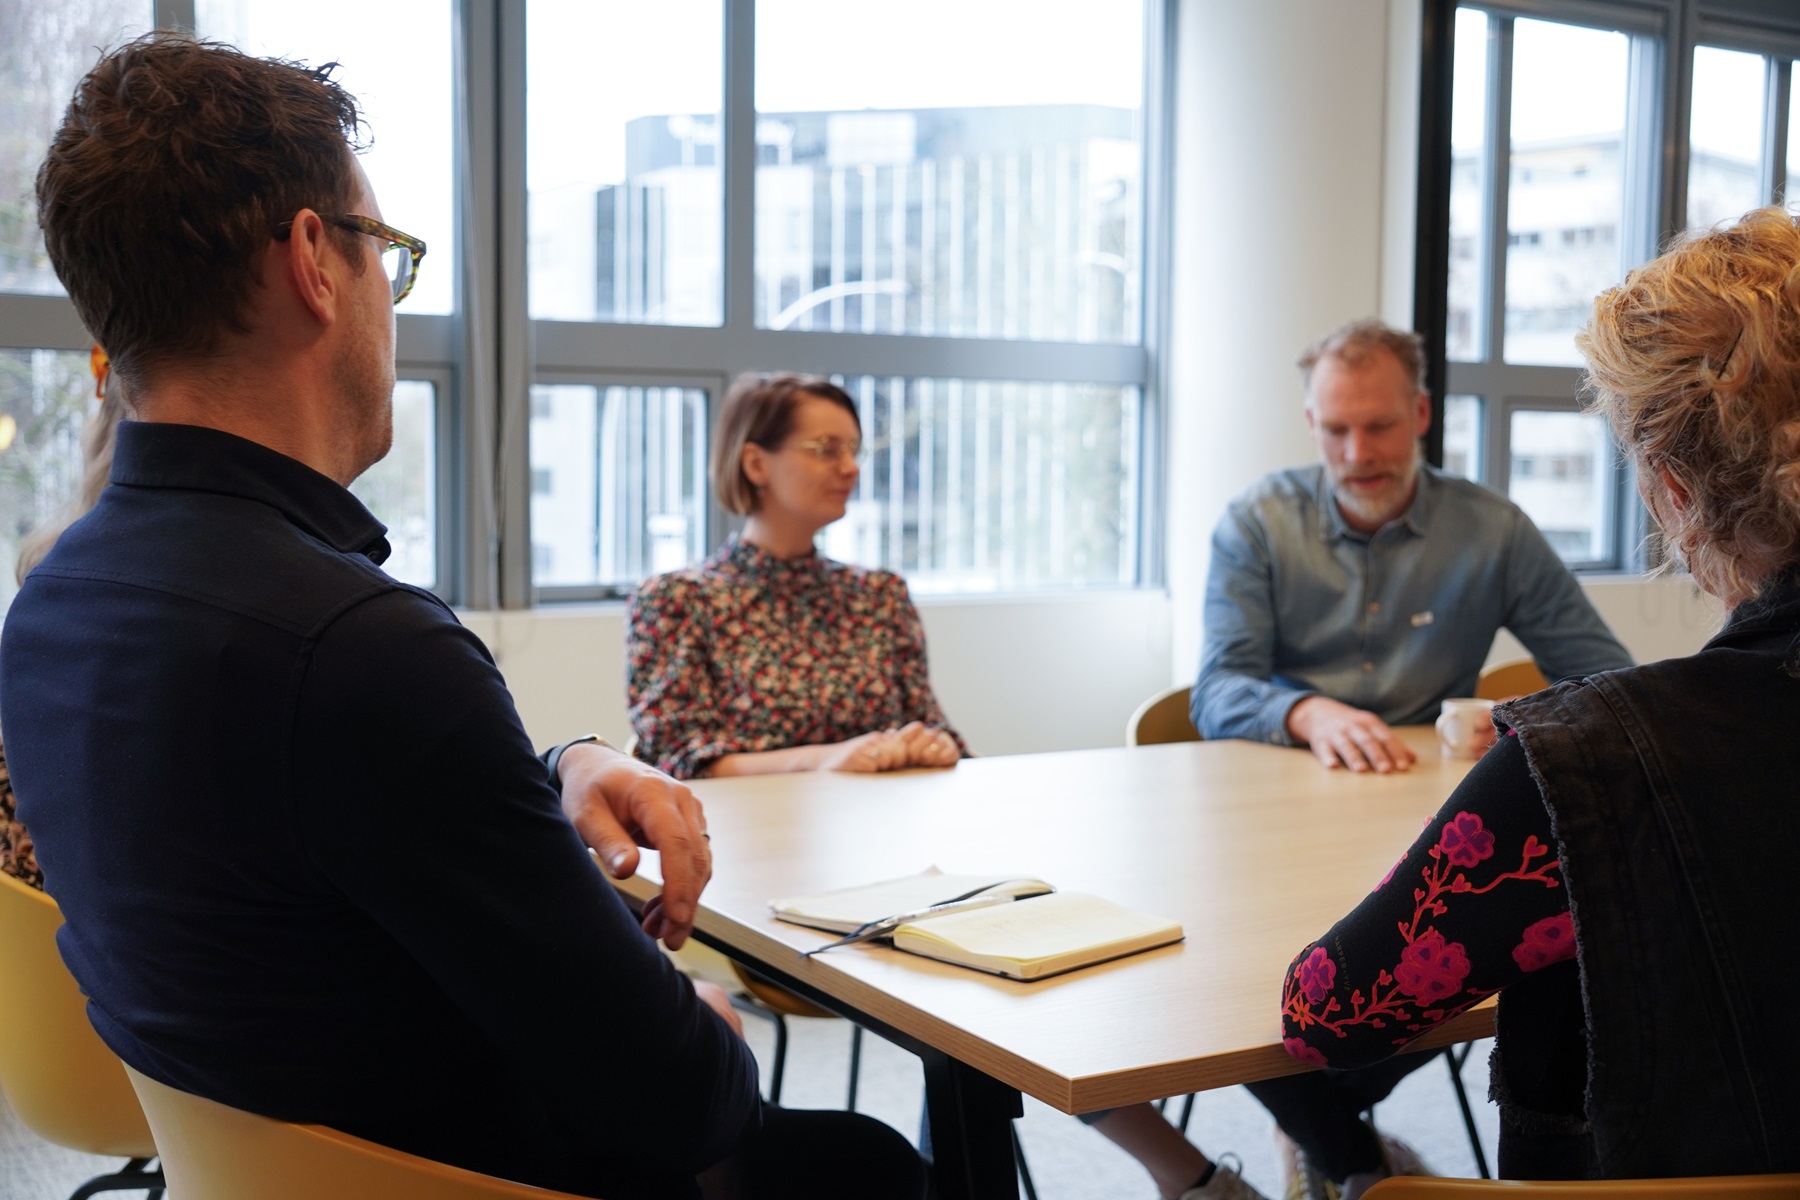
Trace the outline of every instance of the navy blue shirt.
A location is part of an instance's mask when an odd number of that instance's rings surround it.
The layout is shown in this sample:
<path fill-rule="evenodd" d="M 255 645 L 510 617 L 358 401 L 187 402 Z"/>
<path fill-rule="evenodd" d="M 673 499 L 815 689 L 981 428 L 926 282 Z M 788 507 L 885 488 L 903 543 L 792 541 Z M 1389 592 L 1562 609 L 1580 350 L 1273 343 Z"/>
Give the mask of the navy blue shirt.
<path fill-rule="evenodd" d="M 134 1068 L 179 1088 L 282 1119 L 321 1123 L 414 1153 L 535 1184 L 613 1197 L 683 1193 L 692 1173 L 728 1153 L 758 1121 L 754 1059 L 645 936 L 569 825 L 491 657 L 439 599 L 384 574 L 385 531 L 348 491 L 298 461 L 229 434 L 189 425 L 121 424 L 110 486 L 22 586 L 0 639 L 0 724 L 23 818 L 66 922 L 58 941 L 103 1039 Z"/>

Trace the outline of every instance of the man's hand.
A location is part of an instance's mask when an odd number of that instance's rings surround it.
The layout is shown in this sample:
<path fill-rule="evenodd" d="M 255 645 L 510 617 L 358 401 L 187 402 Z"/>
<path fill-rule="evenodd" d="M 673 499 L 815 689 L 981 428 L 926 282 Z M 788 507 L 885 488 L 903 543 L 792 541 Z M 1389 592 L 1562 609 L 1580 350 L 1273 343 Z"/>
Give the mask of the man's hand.
<path fill-rule="evenodd" d="M 743 1038 L 743 1032 L 740 1015 L 731 1003 L 728 993 L 718 985 L 693 978 L 691 982 L 698 999 L 714 1010 L 739 1037 Z"/>
<path fill-rule="evenodd" d="M 1320 695 L 1313 695 L 1290 708 L 1286 723 L 1288 731 L 1296 740 L 1306 743 L 1323 765 L 1329 768 L 1343 766 L 1355 772 L 1374 771 L 1378 773 L 1405 771 L 1416 761 L 1416 755 L 1395 735 L 1390 727 L 1373 714 Z"/>
<path fill-rule="evenodd" d="M 588 846 L 593 848 L 614 878 L 628 878 L 638 869 L 640 845 L 657 849 L 661 855 L 663 890 L 646 904 L 642 918 L 643 929 L 672 949 L 681 947 L 691 932 L 701 892 L 711 877 L 711 858 L 703 809 L 689 787 L 617 750 L 590 743 L 571 745 L 559 760 L 563 811 Z"/>

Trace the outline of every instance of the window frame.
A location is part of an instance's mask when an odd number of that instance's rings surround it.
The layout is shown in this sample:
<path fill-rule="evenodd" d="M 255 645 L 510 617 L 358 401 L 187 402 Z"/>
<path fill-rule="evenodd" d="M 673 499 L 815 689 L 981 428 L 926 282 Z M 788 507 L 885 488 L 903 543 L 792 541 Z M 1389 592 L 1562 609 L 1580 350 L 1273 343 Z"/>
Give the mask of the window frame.
<path fill-rule="evenodd" d="M 704 410 L 709 416 L 729 382 L 725 377 L 690 371 L 663 373 L 622 370 L 553 370 L 541 368 L 532 375 L 531 387 L 568 385 L 592 387 L 601 392 L 610 387 L 637 388 L 677 388 L 699 390 L 705 398 Z M 571 604 L 617 601 L 635 589 L 635 584 L 615 584 L 556 585 L 533 589 L 540 593 L 549 593 L 553 602 Z M 703 484 L 702 516 L 704 521 L 702 536 L 705 552 L 710 553 L 716 544 L 712 531 L 723 527 L 728 518 L 709 485 Z M 531 502 L 529 457 L 526 474 L 527 503 Z M 705 457 L 710 461 L 710 443 Z"/>
<path fill-rule="evenodd" d="M 1784 20 L 1746 0 L 1431 0 L 1427 5 L 1422 68 L 1418 236 L 1415 281 L 1415 325 L 1426 338 L 1434 421 L 1426 449 L 1431 462 L 1441 466 L 1445 396 L 1466 394 L 1480 399 L 1480 482 L 1505 493 L 1509 482 L 1510 418 L 1517 411 L 1580 411 L 1583 368 L 1505 363 L 1505 272 L 1509 197 L 1512 21 L 1532 19 L 1618 31 L 1631 38 L 1626 123 L 1621 157 L 1626 189 L 1618 240 L 1625 269 L 1645 262 L 1685 228 L 1694 48 L 1702 44 L 1764 55 L 1770 62 L 1765 98 L 1763 162 L 1766 192 L 1781 201 L 1785 190 L 1787 134 L 1794 59 L 1800 59 L 1800 14 Z M 1453 53 L 1456 12 L 1462 6 L 1484 12 L 1489 22 L 1486 89 L 1487 117 L 1481 173 L 1483 234 L 1478 237 L 1478 361 L 1450 361 L 1447 351 Z M 1633 468 L 1615 447 L 1608 540 L 1613 552 L 1602 559 L 1568 564 L 1578 572 L 1629 572 L 1656 566 L 1665 556 L 1636 492 Z"/>
<path fill-rule="evenodd" d="M 1086 343 L 904 334 L 773 330 L 755 324 L 755 0 L 724 0 L 724 81 L 721 95 L 724 301 L 721 326 L 699 327 L 530 319 L 522 266 L 515 266 L 516 283 L 502 292 L 515 298 L 501 316 L 520 330 L 513 342 L 530 344 L 532 360 L 513 372 L 524 384 L 628 375 L 638 380 L 711 377 L 721 383 L 708 388 L 709 419 L 727 381 L 751 369 L 794 369 L 825 376 L 872 376 L 1125 386 L 1138 388 L 1136 536 L 1137 587 L 1158 579 L 1161 478 L 1155 449 L 1162 444 L 1158 349 L 1164 342 L 1170 94 L 1167 69 L 1173 0 L 1146 0 L 1142 180 L 1140 189 L 1141 331 L 1136 343 Z M 501 236 L 521 248 L 513 263 L 524 263 L 525 5 L 507 5 L 500 11 L 501 74 L 521 100 L 508 128 L 520 210 Z M 617 599 L 636 587 L 537 586 L 532 582 L 528 532 L 523 556 L 502 554 L 501 605 Z M 706 546 L 715 549 L 733 526 L 708 489 Z M 513 487 L 503 506 L 517 510 L 528 506 L 529 472 L 520 469 Z M 502 448 L 506 458 L 529 452 L 524 445 Z"/>
<path fill-rule="evenodd" d="M 1136 432 L 1136 587 L 1157 585 L 1163 574 L 1163 348 L 1167 343 L 1175 0 L 1145 0 L 1142 180 L 1140 190 L 1140 339 L 1131 345 L 758 329 L 755 325 L 755 0 L 720 0 L 723 16 L 724 323 L 716 329 L 530 319 L 528 289 L 526 151 L 526 5 L 499 0 L 453 0 L 453 171 L 458 251 L 451 315 L 396 313 L 398 376 L 431 381 L 437 390 L 438 594 L 452 604 L 475 609 L 526 609 L 538 603 L 613 600 L 631 588 L 534 587 L 530 533 L 529 392 L 536 381 L 704 386 L 711 409 L 732 377 L 749 369 L 794 368 L 826 375 L 867 375 L 1130 386 L 1141 396 Z M 84 351 L 93 343 L 66 297 L 0 292 L 0 343 L 9 348 Z M 195 29 L 195 0 L 155 0 L 149 7 L 155 28 Z M 705 546 L 722 542 L 731 523 L 707 490 Z"/>

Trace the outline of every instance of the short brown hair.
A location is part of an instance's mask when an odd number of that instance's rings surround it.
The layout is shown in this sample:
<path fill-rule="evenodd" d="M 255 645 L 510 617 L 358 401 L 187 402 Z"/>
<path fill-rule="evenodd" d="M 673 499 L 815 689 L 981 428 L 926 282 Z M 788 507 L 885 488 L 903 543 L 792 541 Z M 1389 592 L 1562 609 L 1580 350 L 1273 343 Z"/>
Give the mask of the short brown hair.
<path fill-rule="evenodd" d="M 1575 339 L 1588 364 L 1587 383 L 1595 404 L 1642 471 L 1667 470 L 1691 498 L 1687 512 L 1655 512 L 1669 543 L 1706 588 L 1732 605 L 1757 595 L 1773 576 L 1800 559 L 1800 225 L 1778 206 L 1752 211 L 1734 226 L 1685 240 L 1596 299 L 1591 323 Z"/>
<path fill-rule="evenodd" d="M 289 61 L 253 58 L 230 46 L 159 30 L 106 54 L 80 82 L 36 178 L 38 215 L 49 257 L 81 317 L 125 381 L 139 382 L 160 363 L 210 353 L 225 333 L 247 331 L 245 309 L 259 281 L 256 257 L 282 223 L 303 208 L 341 212 L 355 186 L 352 154 L 361 122 L 355 99 L 320 71 Z M 356 270 L 365 260 L 355 253 L 355 234 L 332 230 Z"/>
<path fill-rule="evenodd" d="M 845 390 L 825 378 L 788 373 L 770 374 L 751 372 L 739 376 L 728 390 L 721 405 L 712 455 L 711 480 L 719 503 L 730 513 L 747 516 L 757 510 L 757 490 L 742 470 L 742 448 L 752 443 L 774 451 L 792 431 L 796 408 L 803 397 L 829 401 L 849 413 L 861 431 L 860 417 L 855 402 Z"/>
<path fill-rule="evenodd" d="M 1304 350 L 1296 362 L 1308 387 L 1316 364 L 1325 357 L 1336 357 L 1352 369 L 1363 366 L 1375 351 L 1384 350 L 1392 354 L 1419 390 L 1425 390 L 1423 339 L 1415 332 L 1396 329 L 1375 318 L 1361 318 L 1347 323 L 1317 339 Z"/>

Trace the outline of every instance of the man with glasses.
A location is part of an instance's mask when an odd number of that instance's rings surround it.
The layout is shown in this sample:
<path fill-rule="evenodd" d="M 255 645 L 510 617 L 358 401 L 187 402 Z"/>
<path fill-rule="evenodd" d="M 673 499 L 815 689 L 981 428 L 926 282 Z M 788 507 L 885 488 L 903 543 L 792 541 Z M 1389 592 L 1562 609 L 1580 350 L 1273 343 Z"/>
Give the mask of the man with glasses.
<path fill-rule="evenodd" d="M 135 419 L 120 425 L 111 486 L 22 585 L 0 647 L 0 715 L 23 819 L 66 920 L 59 942 L 102 1038 L 133 1067 L 168 1084 L 276 1118 L 326 1124 L 415 1154 L 542 1186 L 607 1197 L 692 1196 L 695 1174 L 727 1156 L 749 1195 L 806 1195 L 793 1173 L 830 1180 L 831 1155 L 801 1159 L 770 1139 L 794 1114 L 763 1115 L 754 1065 L 724 994 L 690 986 L 655 946 L 684 942 L 711 866 L 701 809 L 687 788 L 587 737 L 535 756 L 492 658 L 439 599 L 384 575 L 385 531 L 345 488 L 390 448 L 396 304 L 410 288 L 426 246 L 387 224 L 349 143 L 361 125 L 355 101 L 321 72 L 163 33 L 107 54 L 80 84 L 37 178 L 39 216 L 50 257 L 85 323 L 108 351 Z M 896 1133 L 848 1113 L 817 1137 L 879 1155 L 899 1144 L 875 1190 L 917 1194 L 919 1163 Z M 636 869 L 638 841 L 662 851 L 665 895 L 635 919 L 592 863 L 589 846 L 616 876 Z"/>

